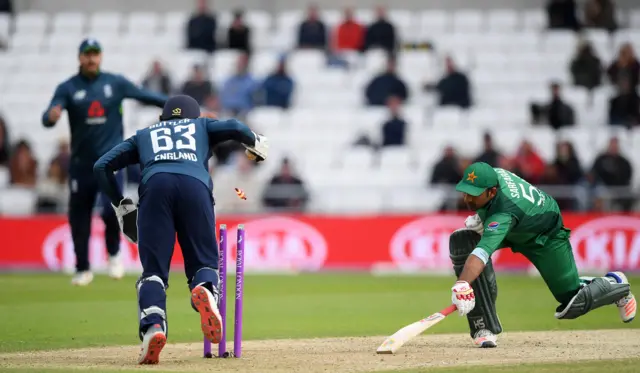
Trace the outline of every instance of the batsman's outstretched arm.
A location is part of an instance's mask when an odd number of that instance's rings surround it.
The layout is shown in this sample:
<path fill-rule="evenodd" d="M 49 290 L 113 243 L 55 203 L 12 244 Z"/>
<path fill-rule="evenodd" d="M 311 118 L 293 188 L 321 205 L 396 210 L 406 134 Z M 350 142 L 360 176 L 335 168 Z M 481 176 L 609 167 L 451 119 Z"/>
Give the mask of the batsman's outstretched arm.
<path fill-rule="evenodd" d="M 486 266 L 486 262 L 484 261 L 474 252 L 468 257 L 466 261 L 462 272 L 458 280 L 466 282 L 470 284 L 478 278 Z"/>
<path fill-rule="evenodd" d="M 109 198 L 114 206 L 118 206 L 124 198 L 113 173 L 132 164 L 139 163 L 139 155 L 137 145 L 133 136 L 113 148 L 99 159 L 94 165 L 94 174 L 98 182 L 100 188 Z"/>

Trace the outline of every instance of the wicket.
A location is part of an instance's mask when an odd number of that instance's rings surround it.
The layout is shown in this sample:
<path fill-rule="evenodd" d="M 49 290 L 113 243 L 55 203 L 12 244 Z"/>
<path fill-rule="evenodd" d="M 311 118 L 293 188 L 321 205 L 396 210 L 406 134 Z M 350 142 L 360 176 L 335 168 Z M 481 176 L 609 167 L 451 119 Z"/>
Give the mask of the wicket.
<path fill-rule="evenodd" d="M 219 230 L 219 302 L 218 306 L 222 320 L 223 330 L 222 339 L 218 346 L 218 357 L 221 358 L 233 357 L 240 358 L 242 351 L 242 325 L 243 303 L 244 264 L 245 229 L 243 225 L 238 225 L 237 231 L 236 260 L 235 312 L 234 323 L 234 348 L 232 352 L 226 351 L 226 311 L 227 257 L 227 229 L 226 224 L 221 224 Z M 204 338 L 204 358 L 212 358 L 211 347 L 211 343 L 208 339 Z"/>

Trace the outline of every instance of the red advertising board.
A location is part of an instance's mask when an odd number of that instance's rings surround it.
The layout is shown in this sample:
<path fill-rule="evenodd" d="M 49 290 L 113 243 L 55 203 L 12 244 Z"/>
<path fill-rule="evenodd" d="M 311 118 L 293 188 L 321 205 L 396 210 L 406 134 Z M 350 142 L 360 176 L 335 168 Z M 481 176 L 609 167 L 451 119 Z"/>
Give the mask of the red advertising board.
<path fill-rule="evenodd" d="M 301 215 L 229 216 L 220 217 L 217 223 L 229 225 L 229 244 L 235 243 L 235 227 L 242 223 L 247 228 L 245 262 L 247 271 L 314 271 L 326 269 L 348 269 L 371 270 L 383 268 L 393 270 L 435 272 L 450 271 L 451 264 L 448 255 L 448 236 L 454 230 L 463 226 L 464 215 L 433 215 L 420 216 L 317 216 Z M 573 230 L 571 237 L 577 264 L 583 270 L 602 270 L 615 269 L 631 271 L 640 271 L 640 215 L 564 214 L 565 225 Z M 32 269 L 58 271 L 71 271 L 75 261 L 69 227 L 64 216 L 43 216 L 41 217 L 15 218 L 0 217 L 0 229 L 3 241 L 0 253 L 0 269 Z M 90 257 L 93 269 L 100 272 L 107 266 L 103 224 L 99 218 L 94 218 L 90 243 Z M 530 270 L 527 259 L 504 248 L 493 255 L 494 265 L 498 270 Z M 138 272 L 140 268 L 136 246 L 123 239 L 121 244 L 124 263 L 131 272 Z M 172 263 L 175 269 L 182 268 L 182 256 L 177 245 Z M 235 247 L 231 246 L 229 260 L 233 261 Z"/>

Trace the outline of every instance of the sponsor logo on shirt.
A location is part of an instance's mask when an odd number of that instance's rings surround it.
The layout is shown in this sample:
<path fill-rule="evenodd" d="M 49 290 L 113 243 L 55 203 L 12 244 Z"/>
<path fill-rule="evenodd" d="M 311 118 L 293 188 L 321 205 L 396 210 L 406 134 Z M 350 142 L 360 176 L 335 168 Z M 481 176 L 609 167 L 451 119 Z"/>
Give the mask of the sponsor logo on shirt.
<path fill-rule="evenodd" d="M 105 109 L 104 108 L 100 101 L 92 101 L 89 108 L 87 112 L 87 119 L 86 123 L 91 125 L 95 125 L 104 124 L 106 121 Z"/>
<path fill-rule="evenodd" d="M 86 91 L 84 90 L 80 90 L 74 93 L 73 98 L 75 101 L 79 101 L 85 98 L 86 96 Z"/>
<path fill-rule="evenodd" d="M 486 230 L 490 231 L 494 231 L 499 227 L 499 223 L 494 221 L 488 224 Z"/>

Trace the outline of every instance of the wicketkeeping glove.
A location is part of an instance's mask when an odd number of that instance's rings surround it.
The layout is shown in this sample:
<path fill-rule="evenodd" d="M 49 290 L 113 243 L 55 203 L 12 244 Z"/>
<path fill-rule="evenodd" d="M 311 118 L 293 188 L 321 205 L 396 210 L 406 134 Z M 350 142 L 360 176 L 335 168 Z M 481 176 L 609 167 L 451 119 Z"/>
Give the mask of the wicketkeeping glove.
<path fill-rule="evenodd" d="M 474 214 L 476 215 L 469 216 L 466 218 L 465 223 L 465 227 L 474 231 L 481 235 L 482 235 L 484 228 L 483 223 L 478 214 Z"/>
<path fill-rule="evenodd" d="M 138 216 L 137 207 L 130 198 L 123 198 L 118 207 L 112 205 L 115 211 L 121 230 L 130 242 L 137 244 L 138 240 L 137 215 Z"/>
<path fill-rule="evenodd" d="M 253 147 L 248 146 L 244 144 L 242 145 L 246 148 L 245 152 L 248 158 L 257 162 L 261 162 L 267 159 L 269 146 L 268 138 L 262 135 L 254 134 L 256 138 L 255 143 Z"/>
<path fill-rule="evenodd" d="M 452 288 L 452 303 L 456 306 L 460 316 L 464 316 L 473 310 L 475 306 L 475 295 L 473 289 L 468 282 L 464 281 L 457 281 Z"/>

